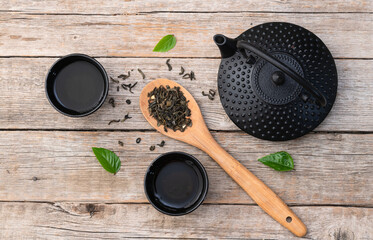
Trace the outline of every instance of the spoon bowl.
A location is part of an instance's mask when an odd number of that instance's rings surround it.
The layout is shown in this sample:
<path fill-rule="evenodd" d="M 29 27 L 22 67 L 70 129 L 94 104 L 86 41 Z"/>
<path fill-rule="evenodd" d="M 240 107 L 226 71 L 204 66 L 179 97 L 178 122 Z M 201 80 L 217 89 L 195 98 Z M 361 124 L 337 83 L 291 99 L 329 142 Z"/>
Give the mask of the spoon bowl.
<path fill-rule="evenodd" d="M 205 124 L 199 107 L 197 103 L 191 94 L 183 87 L 179 84 L 173 81 L 166 79 L 157 79 L 147 84 L 143 89 L 140 96 L 140 107 L 143 114 L 145 118 L 150 124 L 154 128 L 161 133 L 167 136 L 187 143 L 197 147 L 194 136 L 195 129 L 202 129 L 206 134 L 210 134 Z M 188 106 L 192 113 L 190 117 L 192 121 L 193 127 L 187 127 L 184 132 L 178 131 L 174 131 L 170 129 L 166 132 L 163 126 L 157 126 L 157 120 L 151 116 L 148 110 L 148 93 L 152 91 L 155 87 L 168 86 L 172 87 L 180 87 L 180 91 L 182 91 L 187 100 L 189 100 Z"/>
<path fill-rule="evenodd" d="M 255 202 L 268 214 L 298 237 L 304 236 L 307 232 L 307 228 L 303 223 L 277 195 L 266 185 L 222 148 L 214 139 L 208 129 L 203 119 L 199 106 L 191 94 L 179 84 L 173 81 L 166 79 L 156 79 L 145 86 L 140 95 L 140 107 L 143 114 L 147 121 L 159 132 L 167 136 L 192 145 L 200 149 L 205 152 L 219 164 L 227 173 L 232 179 L 236 181 Z M 180 87 L 180 88 L 187 100 L 189 100 L 188 106 L 191 111 L 192 126 L 186 128 L 184 132 L 178 131 L 174 132 L 173 130 L 164 131 L 164 126 L 158 126 L 156 119 L 150 116 L 148 108 L 148 93 L 152 91 L 155 87 L 163 86 Z"/>

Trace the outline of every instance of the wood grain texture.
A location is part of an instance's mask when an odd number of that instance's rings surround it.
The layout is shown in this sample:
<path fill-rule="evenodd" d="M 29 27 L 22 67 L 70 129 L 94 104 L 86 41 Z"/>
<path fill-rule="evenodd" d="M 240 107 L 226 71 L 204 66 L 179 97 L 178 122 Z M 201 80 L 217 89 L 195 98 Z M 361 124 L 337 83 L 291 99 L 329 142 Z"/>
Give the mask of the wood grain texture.
<path fill-rule="evenodd" d="M 244 239 L 296 239 L 262 211 L 222 169 L 200 150 L 164 137 L 153 131 L 140 114 L 138 99 L 142 87 L 151 80 L 162 77 L 175 80 L 188 89 L 197 100 L 209 128 L 215 130 L 229 130 L 234 132 L 213 132 L 213 135 L 224 148 L 276 192 L 307 225 L 309 232 L 304 239 L 337 240 L 373 240 L 373 173 L 373 104 L 373 49 L 371 45 L 373 37 L 373 0 L 267 0 L 227 1 L 161 0 L 156 1 L 142 0 L 51 0 L 47 2 L 40 0 L 0 0 L 0 152 L 0 239 Z M 222 33 L 233 38 L 248 28 L 269 21 L 286 21 L 300 25 L 312 31 L 323 40 L 336 59 L 339 81 L 337 100 L 330 114 L 316 131 L 296 140 L 278 143 L 259 140 L 239 131 L 224 113 L 218 98 L 211 102 L 201 95 L 201 90 L 216 89 L 216 76 L 219 63 L 219 52 L 212 40 L 213 34 Z M 98 57 L 112 77 L 135 69 L 127 83 L 139 82 L 132 95 L 122 89 L 117 93 L 115 84 L 110 84 L 109 98 L 114 96 L 117 106 L 113 109 L 107 102 L 97 113 L 85 118 L 73 119 L 60 115 L 47 102 L 44 91 L 44 78 L 49 67 L 58 57 L 75 51 Z M 143 192 L 143 177 L 150 162 L 160 154 L 174 150 L 184 151 L 195 155 L 204 165 L 209 175 L 210 189 L 204 204 L 194 212 L 186 216 L 174 218 L 161 214 L 149 205 Z M 296 170 L 288 173 L 276 172 L 255 160 L 266 154 L 281 150 L 289 151 L 294 158 Z M 91 146 L 113 149 L 122 159 L 122 168 L 116 177 L 103 170 L 91 152 Z M 172 51 L 162 54 L 151 51 L 161 37 L 170 33 L 176 35 L 178 42 Z M 197 82 L 182 80 L 178 74 L 181 65 L 196 73 Z M 107 125 L 110 120 L 122 118 L 128 111 L 133 118 L 124 123 Z M 149 146 L 166 140 L 166 146 L 150 153 Z M 170 57 L 174 70 L 169 72 L 165 64 L 166 57 Z M 136 71 L 138 67 L 146 73 L 145 81 Z M 137 137 L 143 138 L 140 144 L 134 143 Z M 124 147 L 118 146 L 118 140 L 124 141 Z M 132 105 L 125 104 L 125 99 L 131 99 Z M 338 134 L 328 132 L 339 131 L 344 133 Z"/>
<path fill-rule="evenodd" d="M 307 216 L 306 223 L 309 227 L 309 233 L 303 238 L 296 238 L 289 232 L 276 223 L 257 206 L 213 205 L 203 205 L 189 215 L 177 217 L 167 216 L 158 212 L 148 204 L 98 204 L 76 203 L 0 203 L 0 218 L 4 224 L 0 224 L 0 238 L 5 239 L 147 239 L 165 239 L 169 238 L 196 239 L 270 239 L 286 240 L 298 239 L 331 240 L 349 239 L 370 240 L 373 236 L 373 223 L 372 219 L 373 209 L 334 207 L 294 207 L 294 211 L 301 216 Z"/>
<path fill-rule="evenodd" d="M 109 96 L 105 104 L 95 114 L 79 119 L 67 118 L 53 109 L 47 101 L 44 90 L 44 83 L 48 68 L 58 59 L 54 58 L 2 58 L 0 62 L 0 87 L 2 91 L 0 95 L 0 129 L 128 129 L 152 129 L 141 114 L 138 101 L 141 89 L 149 82 L 154 79 L 164 77 L 177 81 L 190 91 L 198 103 L 209 128 L 215 130 L 238 130 L 225 113 L 217 96 L 213 102 L 202 96 L 201 91 L 211 89 L 217 89 L 217 71 L 220 61 L 219 59 L 171 59 L 173 70 L 169 72 L 165 62 L 165 58 L 147 59 L 143 58 L 122 58 L 118 59 L 104 58 L 98 58 L 111 76 L 115 77 L 130 70 L 134 69 L 130 78 L 125 81 L 130 84 L 138 81 L 138 85 L 133 89 L 134 95 L 121 88 L 117 93 L 117 84 L 110 82 Z M 323 123 L 315 131 L 373 131 L 373 105 L 368 103 L 373 103 L 373 78 L 373 60 L 336 60 L 339 82 L 337 98 L 332 110 Z M 197 81 L 181 80 L 180 71 L 180 66 L 184 66 L 187 72 L 193 70 L 196 75 Z M 107 125 L 110 120 L 122 118 L 128 111 L 132 117 L 131 122 Z M 117 106 L 113 109 L 108 101 L 112 96 L 115 100 Z M 143 81 L 141 75 L 137 72 L 137 68 L 141 68 L 147 78 Z M 132 101 L 131 106 L 125 103 L 126 98 Z"/>
<path fill-rule="evenodd" d="M 177 39 L 177 46 L 166 54 L 171 57 L 220 57 L 219 52 L 212 39 L 215 34 L 221 33 L 234 38 L 250 27 L 266 22 L 277 21 L 289 22 L 303 26 L 313 32 L 324 41 L 335 58 L 372 58 L 373 52 L 371 45 L 373 34 L 373 15 L 369 13 L 353 14 L 344 13 L 328 14 L 258 13 L 165 13 L 164 12 L 134 15 L 112 15 L 108 16 L 94 15 L 36 15 L 20 13 L 0 13 L 0 56 L 59 56 L 75 52 L 80 52 L 95 56 L 147 57 L 166 56 L 162 53 L 153 53 L 152 50 L 157 42 L 166 34 L 174 34 Z"/>
<path fill-rule="evenodd" d="M 143 178 L 149 163 L 160 154 L 171 151 L 184 151 L 196 156 L 206 168 L 210 181 L 210 187 L 205 203 L 253 204 L 253 202 L 239 186 L 235 184 L 213 160 L 196 148 L 161 135 L 155 132 L 96 132 L 44 131 L 2 131 L 0 145 L 0 201 L 83 201 L 117 203 L 143 203 L 147 201 L 143 191 Z M 266 184 L 289 205 L 347 205 L 372 207 L 373 191 L 372 183 L 373 179 L 372 171 L 373 139 L 372 134 L 309 134 L 299 139 L 281 143 L 258 140 L 243 133 L 231 133 L 219 132 L 213 134 L 214 138 L 234 157 Z M 282 150 L 289 152 L 294 158 L 296 171 L 288 172 L 277 172 L 257 161 L 261 156 Z M 99 164 L 91 150 L 92 146 L 108 148 L 116 152 L 122 161 L 122 168 L 115 176 L 105 171 Z M 157 147 L 152 153 L 149 147 L 163 141 L 167 143 L 163 148 Z M 140 144 L 135 143 L 137 137 L 143 138 Z M 118 143 L 119 139 L 125 144 L 122 148 Z"/>
<path fill-rule="evenodd" d="M 222 1 L 206 0 L 202 1 L 184 0 L 175 0 L 171 1 L 167 0 L 148 1 L 146 0 L 126 1 L 108 0 L 104 1 L 98 0 L 84 0 L 80 1 L 68 0 L 49 0 L 47 5 L 44 1 L 36 0 L 31 1 L 14 0 L 8 1 L 2 0 L 0 10 L 5 11 L 18 11 L 36 13 L 50 13 L 62 14 L 66 13 L 91 14 L 137 14 L 145 12 L 160 11 L 204 12 L 233 11 L 239 12 L 248 11 L 292 12 L 309 12 L 313 13 L 318 12 L 373 12 L 373 7 L 372 2 L 368 0 L 317 0 L 299 1 L 253 0 L 238 1 L 230 0 Z"/>

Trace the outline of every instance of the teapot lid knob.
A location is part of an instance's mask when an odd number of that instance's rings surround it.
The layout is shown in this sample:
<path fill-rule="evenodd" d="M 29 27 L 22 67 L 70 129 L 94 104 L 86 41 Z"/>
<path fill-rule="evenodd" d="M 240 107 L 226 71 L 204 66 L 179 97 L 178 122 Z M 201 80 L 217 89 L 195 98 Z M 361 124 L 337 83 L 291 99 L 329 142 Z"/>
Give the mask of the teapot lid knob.
<path fill-rule="evenodd" d="M 277 71 L 273 73 L 272 76 L 272 81 L 277 85 L 282 85 L 284 83 L 285 79 L 284 73 L 280 71 Z"/>

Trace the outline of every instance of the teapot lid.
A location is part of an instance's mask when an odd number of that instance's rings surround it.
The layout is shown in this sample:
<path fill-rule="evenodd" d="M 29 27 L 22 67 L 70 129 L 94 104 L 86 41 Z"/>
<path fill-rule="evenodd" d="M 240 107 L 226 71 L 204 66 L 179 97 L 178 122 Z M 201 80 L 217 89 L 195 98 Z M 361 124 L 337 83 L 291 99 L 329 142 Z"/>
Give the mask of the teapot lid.
<path fill-rule="evenodd" d="M 222 35 L 215 35 L 214 40 L 223 55 L 218 74 L 218 88 L 221 102 L 230 119 L 242 130 L 258 138 L 276 141 L 290 140 L 302 136 L 317 127 L 325 118 L 332 108 L 336 97 L 338 81 L 335 63 L 331 54 L 325 45 L 316 35 L 304 28 L 290 23 L 278 22 L 272 22 L 258 25 L 246 31 L 235 39 L 230 39 Z"/>

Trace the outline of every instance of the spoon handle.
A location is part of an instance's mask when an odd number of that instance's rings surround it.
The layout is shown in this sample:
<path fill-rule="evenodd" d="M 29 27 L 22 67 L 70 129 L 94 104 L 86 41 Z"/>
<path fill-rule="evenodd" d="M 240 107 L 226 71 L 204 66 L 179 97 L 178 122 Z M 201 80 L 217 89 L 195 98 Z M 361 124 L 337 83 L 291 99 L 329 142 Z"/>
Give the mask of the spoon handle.
<path fill-rule="evenodd" d="M 200 149 L 206 152 L 210 156 L 227 172 L 229 176 L 233 178 L 246 192 L 265 212 L 298 237 L 304 236 L 307 232 L 307 228 L 303 223 L 292 211 L 274 192 L 252 173 L 223 149 L 212 137 L 209 133 L 209 137 L 204 136 L 205 142 L 199 137 Z"/>

